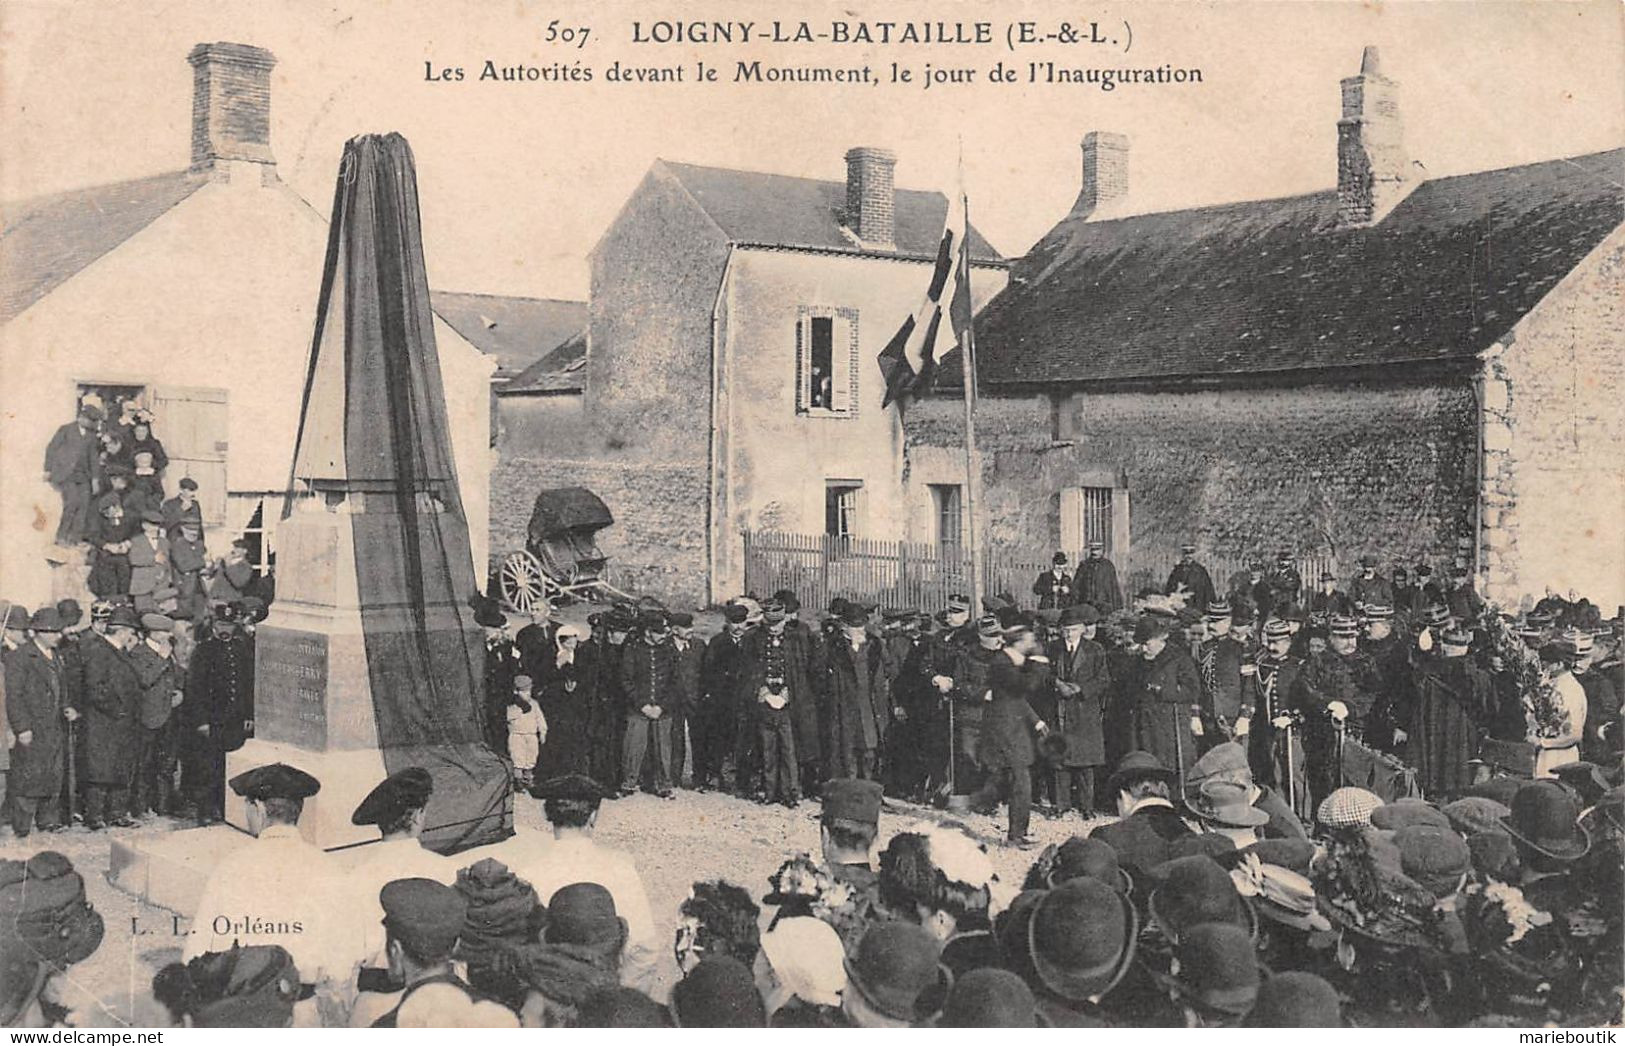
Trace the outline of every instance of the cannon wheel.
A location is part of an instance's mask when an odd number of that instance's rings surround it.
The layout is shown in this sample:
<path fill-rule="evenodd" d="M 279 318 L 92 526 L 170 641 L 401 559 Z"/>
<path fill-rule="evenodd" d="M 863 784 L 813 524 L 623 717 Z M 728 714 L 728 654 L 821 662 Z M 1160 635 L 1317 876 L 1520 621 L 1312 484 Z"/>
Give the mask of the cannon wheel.
<path fill-rule="evenodd" d="M 505 602 L 515 611 L 524 614 L 529 614 L 539 599 L 553 597 L 557 588 L 555 584 L 545 573 L 538 558 L 527 550 L 511 552 L 502 562 L 499 575 L 500 591 Z"/>

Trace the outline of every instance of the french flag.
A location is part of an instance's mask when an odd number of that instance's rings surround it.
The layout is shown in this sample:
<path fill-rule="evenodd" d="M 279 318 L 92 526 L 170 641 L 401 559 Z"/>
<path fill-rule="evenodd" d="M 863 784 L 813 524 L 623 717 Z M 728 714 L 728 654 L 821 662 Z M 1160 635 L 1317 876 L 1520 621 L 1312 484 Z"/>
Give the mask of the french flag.
<path fill-rule="evenodd" d="M 886 385 L 883 406 L 928 394 L 933 386 L 939 358 L 955 345 L 963 345 L 973 317 L 969 277 L 966 198 L 961 188 L 951 199 L 929 287 L 924 298 L 877 357 Z M 945 313 L 953 334 L 939 353 L 939 336 Z"/>

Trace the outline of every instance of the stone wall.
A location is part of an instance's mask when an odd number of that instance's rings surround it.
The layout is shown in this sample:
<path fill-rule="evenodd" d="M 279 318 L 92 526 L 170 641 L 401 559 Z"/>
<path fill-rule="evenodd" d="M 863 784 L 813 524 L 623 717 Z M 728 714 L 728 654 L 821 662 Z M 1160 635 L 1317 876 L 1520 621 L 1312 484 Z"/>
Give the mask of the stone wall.
<path fill-rule="evenodd" d="M 1608 611 L 1625 601 L 1625 548 L 1618 523 L 1625 513 L 1625 469 L 1620 449 L 1625 443 L 1625 413 L 1620 406 L 1625 384 L 1625 354 L 1621 350 L 1620 331 L 1625 330 L 1625 231 L 1610 236 L 1491 351 L 1484 368 L 1484 506 L 1480 553 L 1487 594 L 1507 604 L 1538 597 L 1549 590 L 1586 596 Z"/>
<path fill-rule="evenodd" d="M 493 570 L 508 553 L 525 547 L 528 522 L 537 492 L 541 489 L 580 485 L 594 491 L 607 505 L 616 522 L 598 533 L 599 548 L 608 556 L 611 583 L 635 596 L 653 595 L 673 607 L 697 607 L 706 603 L 708 471 L 699 465 L 509 458 L 501 461 L 492 477 L 492 527 L 491 556 Z"/>
<path fill-rule="evenodd" d="M 1195 539 L 1204 552 L 1229 557 L 1290 546 L 1300 551 L 1331 550 L 1343 564 L 1366 550 L 1390 561 L 1447 563 L 1461 537 L 1472 535 L 1475 488 L 1476 409 L 1470 380 L 1464 377 L 1405 384 L 1355 384 L 1224 390 L 1079 392 L 1060 397 L 985 397 L 976 414 L 989 541 L 1019 547 L 1074 547 L 1060 532 L 1060 491 L 1065 487 L 1125 484 L 1129 500 L 1132 555 L 1137 560 L 1176 550 L 1183 539 Z M 906 426 L 911 448 L 956 446 L 962 438 L 962 406 L 946 395 L 911 407 Z"/>

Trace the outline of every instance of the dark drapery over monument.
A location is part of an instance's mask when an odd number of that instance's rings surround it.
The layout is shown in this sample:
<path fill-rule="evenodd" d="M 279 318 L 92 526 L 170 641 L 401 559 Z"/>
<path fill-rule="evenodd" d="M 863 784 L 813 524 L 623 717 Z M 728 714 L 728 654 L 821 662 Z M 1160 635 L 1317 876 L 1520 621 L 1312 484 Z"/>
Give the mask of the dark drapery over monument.
<path fill-rule="evenodd" d="M 347 142 L 341 163 L 286 506 L 278 532 L 278 600 L 258 636 L 257 737 L 239 755 L 245 763 L 281 759 L 316 774 L 324 786 L 301 828 L 323 846 L 343 846 L 376 835 L 348 824 L 353 806 L 385 775 L 409 766 L 425 766 L 436 780 L 424 840 L 432 848 L 447 852 L 498 840 L 510 830 L 511 802 L 506 766 L 481 741 L 483 639 L 467 602 L 477 587 L 451 446 L 423 254 L 413 156 L 404 137 L 364 135 Z"/>

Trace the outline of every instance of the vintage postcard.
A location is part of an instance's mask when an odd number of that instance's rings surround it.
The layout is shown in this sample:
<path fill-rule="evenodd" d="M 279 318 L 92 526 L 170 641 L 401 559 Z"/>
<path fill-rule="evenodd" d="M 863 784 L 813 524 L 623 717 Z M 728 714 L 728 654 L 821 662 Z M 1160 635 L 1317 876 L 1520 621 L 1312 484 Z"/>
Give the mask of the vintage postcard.
<path fill-rule="evenodd" d="M 1607 0 L 1472 3 L 787 0 L 775 3 L 0 0 L 0 1023 L 10 1028 L 389 1027 L 1139 1027 L 1592 1028 L 1621 1023 L 1625 559 L 1625 19 Z"/>

